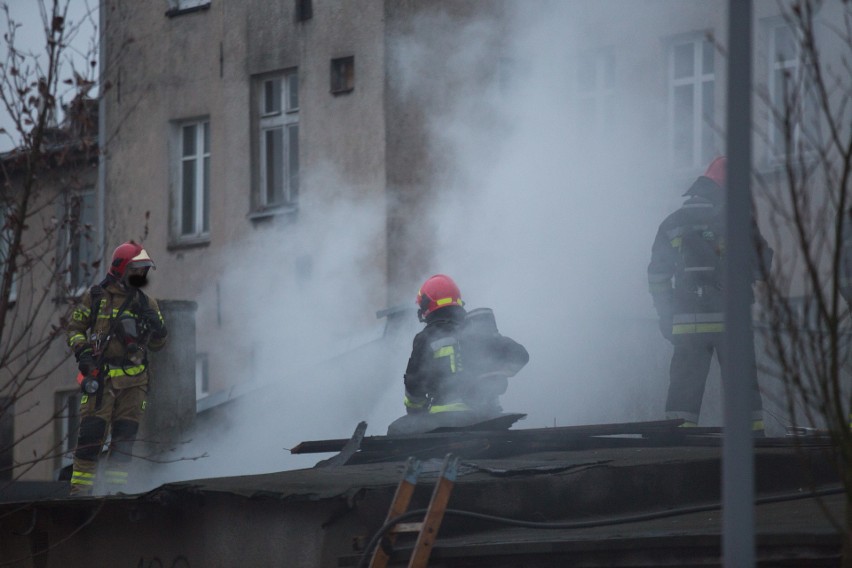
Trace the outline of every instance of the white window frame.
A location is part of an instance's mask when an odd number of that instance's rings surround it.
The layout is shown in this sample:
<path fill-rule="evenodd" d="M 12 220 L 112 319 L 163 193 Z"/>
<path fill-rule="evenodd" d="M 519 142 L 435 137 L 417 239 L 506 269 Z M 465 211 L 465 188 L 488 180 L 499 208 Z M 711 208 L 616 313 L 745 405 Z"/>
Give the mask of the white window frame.
<path fill-rule="evenodd" d="M 82 281 L 75 281 L 74 275 L 75 267 L 78 271 L 83 264 L 89 266 L 100 257 L 100 252 L 97 248 L 97 197 L 94 188 L 89 188 L 69 194 L 69 199 L 65 205 L 65 212 L 66 224 L 65 239 L 66 251 L 59 257 L 66 261 L 66 268 L 65 285 L 70 295 L 77 296 L 83 293 L 91 282 L 83 277 Z M 87 198 L 91 200 L 91 209 L 94 215 L 90 222 L 91 227 L 86 229 L 86 233 L 72 234 L 76 225 L 71 218 L 75 212 L 71 210 L 73 199 L 79 199 L 80 208 L 85 208 Z M 88 239 L 91 244 L 89 252 L 85 259 L 80 258 L 81 240 Z M 81 228 L 87 223 L 83 222 L 79 224 Z M 85 221 L 82 217 L 79 221 Z"/>
<path fill-rule="evenodd" d="M 299 190 L 299 81 L 297 69 L 290 69 L 283 72 L 256 77 L 256 95 L 255 99 L 257 122 L 258 173 L 257 177 L 258 183 L 255 202 L 257 211 L 276 209 L 292 210 L 297 209 Z M 278 159 L 277 163 L 270 163 L 270 154 Z M 280 138 L 275 140 L 275 133 L 280 133 Z M 279 147 L 272 147 L 277 143 Z"/>
<path fill-rule="evenodd" d="M 210 119 L 206 118 L 175 123 L 174 135 L 176 152 L 174 158 L 175 215 L 173 225 L 174 238 L 180 243 L 205 242 L 209 240 L 210 230 L 210 170 L 211 160 Z M 192 174 L 192 186 L 187 188 L 186 179 L 188 173 Z M 187 135 L 193 142 L 191 149 L 186 148 Z M 189 211 L 184 211 L 191 197 L 191 206 Z M 189 216 L 185 220 L 185 212 Z"/>
<path fill-rule="evenodd" d="M 767 83 L 769 111 L 768 116 L 766 158 L 769 165 L 777 165 L 785 160 L 782 120 L 786 111 L 784 98 L 785 88 L 778 76 L 786 71 L 792 79 L 792 86 L 799 84 L 801 47 L 795 37 L 795 33 L 787 22 L 779 17 L 766 21 L 768 65 Z M 801 148 L 806 152 L 811 149 L 803 139 L 803 123 L 816 117 L 816 103 L 811 92 L 794 94 L 803 106 L 792 110 L 799 118 L 793 124 L 792 142 L 795 155 L 799 155 Z M 778 34 L 779 30 L 786 30 L 790 33 L 793 52 L 782 59 L 778 44 Z"/>
<path fill-rule="evenodd" d="M 707 38 L 705 34 L 673 38 L 668 45 L 668 63 L 667 78 L 668 86 L 669 144 L 672 165 L 677 169 L 694 170 L 706 166 L 713 158 L 721 153 L 721 138 L 717 130 L 716 119 L 716 94 L 715 67 L 716 61 L 715 46 Z M 678 48 L 688 45 L 692 48 L 692 74 L 676 77 L 676 55 Z M 679 123 L 677 93 L 689 88 L 692 96 L 692 110 L 688 124 Z M 691 136 L 687 147 L 682 143 L 679 131 L 684 125 L 691 129 Z M 687 148 L 689 152 L 688 160 L 678 154 Z M 712 68 L 705 69 L 705 56 L 710 56 L 711 60 L 707 66 Z"/>
<path fill-rule="evenodd" d="M 578 119 L 581 126 L 580 131 L 590 133 L 596 143 L 602 143 L 607 135 L 612 133 L 615 126 L 615 53 L 613 47 L 603 47 L 581 53 L 577 66 L 577 92 L 578 108 L 580 112 Z M 590 65 L 584 74 L 583 65 Z"/>

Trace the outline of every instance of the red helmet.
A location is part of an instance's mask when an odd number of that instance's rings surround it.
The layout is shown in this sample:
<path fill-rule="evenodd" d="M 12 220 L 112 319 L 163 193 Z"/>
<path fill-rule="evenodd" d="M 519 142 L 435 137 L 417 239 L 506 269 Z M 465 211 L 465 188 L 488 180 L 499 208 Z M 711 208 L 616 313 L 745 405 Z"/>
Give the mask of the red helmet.
<path fill-rule="evenodd" d="M 426 280 L 418 292 L 416 300 L 418 307 L 418 318 L 422 321 L 431 313 L 438 309 L 453 305 L 459 306 L 463 306 L 459 288 L 451 278 L 442 274 L 437 274 Z"/>
<path fill-rule="evenodd" d="M 111 265 L 108 273 L 120 280 L 124 277 L 128 269 L 152 267 L 156 267 L 148 254 L 142 246 L 132 241 L 128 241 L 117 247 L 113 254 Z"/>
<path fill-rule="evenodd" d="M 719 156 L 710 163 L 704 175 L 706 177 L 715 182 L 719 187 L 724 188 L 726 187 L 726 158 L 723 156 Z"/>

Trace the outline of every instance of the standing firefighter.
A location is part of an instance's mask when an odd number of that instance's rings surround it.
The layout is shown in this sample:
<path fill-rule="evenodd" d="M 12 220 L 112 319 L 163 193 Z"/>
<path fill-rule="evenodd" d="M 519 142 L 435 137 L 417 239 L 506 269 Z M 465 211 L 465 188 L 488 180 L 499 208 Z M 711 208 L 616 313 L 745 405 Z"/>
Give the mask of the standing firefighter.
<path fill-rule="evenodd" d="M 523 346 L 498 332 L 493 313 L 490 309 L 482 308 L 467 312 L 464 308 L 459 289 L 450 277 L 439 274 L 427 279 L 417 294 L 418 318 L 427 324 L 414 338 L 412 351 L 405 374 L 405 394 L 404 403 L 408 414 L 434 414 L 448 412 L 469 411 L 486 415 L 498 414 L 502 411 L 497 398 L 506 391 L 509 377 L 513 376 L 529 361 L 529 355 Z"/>
<path fill-rule="evenodd" d="M 111 435 L 109 458 L 103 475 L 110 492 L 120 490 L 127 482 L 127 468 L 132 456 L 131 452 L 145 407 L 148 387 L 148 351 L 160 350 L 165 344 L 167 331 L 156 301 L 143 293 L 141 289 L 147 282 L 147 272 L 154 264 L 144 248 L 131 240 L 115 249 L 108 274 L 100 285 L 93 286 L 83 297 L 74 311 L 66 332 L 68 343 L 75 355 L 80 373 L 78 377 L 83 392 L 80 409 L 81 420 L 71 482 L 71 495 L 90 495 L 97 475 L 98 458 L 107 435 Z"/>
<path fill-rule="evenodd" d="M 707 377 L 714 351 L 720 364 L 724 364 L 722 346 L 724 328 L 723 260 L 725 249 L 725 207 L 726 161 L 723 156 L 712 162 L 703 176 L 699 176 L 684 195 L 689 197 L 680 209 L 668 216 L 659 227 L 652 249 L 652 258 L 647 270 L 649 287 L 659 318 L 661 332 L 674 346 L 670 369 L 670 381 L 666 406 L 666 418 L 683 418 L 685 427 L 697 425 Z M 754 234 L 761 245 L 754 247 L 755 239 L 748 243 L 755 251 L 753 263 L 753 278 L 758 281 L 767 272 L 772 260 L 772 252 L 754 223 Z M 753 430 L 763 434 L 762 404 L 756 377 L 756 369 L 752 360 L 747 376 L 740 377 L 754 385 L 752 409 Z M 764 266 L 762 271 L 757 259 L 762 259 Z"/>

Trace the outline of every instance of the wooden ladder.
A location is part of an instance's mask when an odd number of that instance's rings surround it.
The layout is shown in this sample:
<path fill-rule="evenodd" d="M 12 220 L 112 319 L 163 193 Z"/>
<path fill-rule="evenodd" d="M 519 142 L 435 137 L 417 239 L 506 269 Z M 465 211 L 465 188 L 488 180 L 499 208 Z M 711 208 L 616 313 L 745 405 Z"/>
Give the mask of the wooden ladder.
<path fill-rule="evenodd" d="M 398 534 L 403 533 L 419 533 L 407 568 L 425 568 L 427 564 L 447 507 L 448 500 L 458 473 L 458 457 L 446 454 L 428 508 L 422 522 L 396 524 L 384 539 L 386 549 L 381 543 L 377 544 L 369 568 L 386 568 L 390 559 L 386 550 L 390 550 Z M 422 469 L 421 463 L 413 458 L 409 458 L 404 472 L 388 512 L 386 523 L 406 512 Z"/>

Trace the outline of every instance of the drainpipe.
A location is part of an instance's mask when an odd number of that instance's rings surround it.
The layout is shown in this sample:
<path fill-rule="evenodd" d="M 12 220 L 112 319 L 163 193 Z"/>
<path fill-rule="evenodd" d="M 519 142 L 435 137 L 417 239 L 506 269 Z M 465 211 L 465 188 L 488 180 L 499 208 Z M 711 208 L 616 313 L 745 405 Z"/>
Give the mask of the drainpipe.
<path fill-rule="evenodd" d="M 99 77 L 98 98 L 98 167 L 96 197 L 97 217 L 97 230 L 99 242 L 99 253 L 102 258 L 106 255 L 105 214 L 105 177 L 106 159 L 105 155 L 106 137 L 106 129 L 105 94 L 104 89 L 106 61 L 106 38 L 105 29 L 106 11 L 105 0 L 100 0 L 98 8 L 98 36 L 98 73 Z"/>

